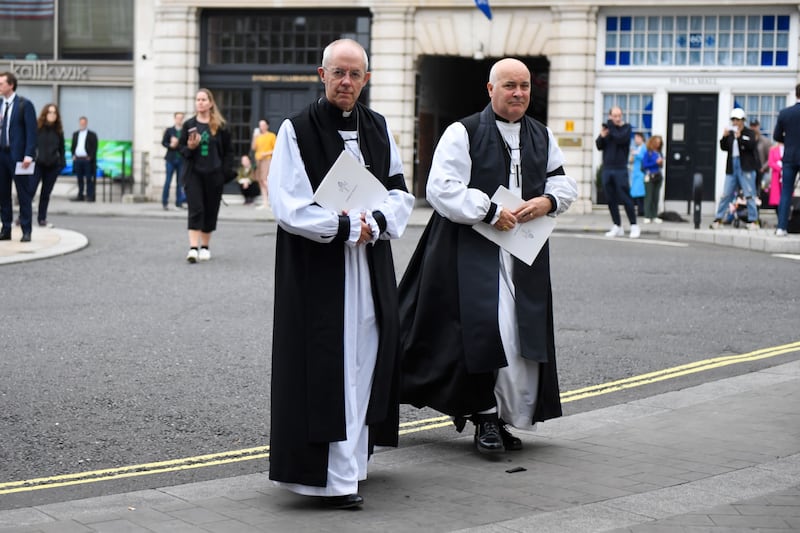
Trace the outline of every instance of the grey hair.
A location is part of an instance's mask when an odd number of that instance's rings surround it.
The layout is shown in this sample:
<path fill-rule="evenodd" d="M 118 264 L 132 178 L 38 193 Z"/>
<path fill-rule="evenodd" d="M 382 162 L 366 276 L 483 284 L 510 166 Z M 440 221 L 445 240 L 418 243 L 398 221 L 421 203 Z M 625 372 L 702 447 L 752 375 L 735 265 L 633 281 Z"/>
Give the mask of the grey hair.
<path fill-rule="evenodd" d="M 325 68 L 330 64 L 330 59 L 333 52 L 333 49 L 336 45 L 346 43 L 351 43 L 357 46 L 362 51 L 365 72 L 369 72 L 369 62 L 367 53 L 363 46 L 355 40 L 346 38 L 334 41 L 327 45 L 323 51 L 322 60 L 322 67 Z"/>

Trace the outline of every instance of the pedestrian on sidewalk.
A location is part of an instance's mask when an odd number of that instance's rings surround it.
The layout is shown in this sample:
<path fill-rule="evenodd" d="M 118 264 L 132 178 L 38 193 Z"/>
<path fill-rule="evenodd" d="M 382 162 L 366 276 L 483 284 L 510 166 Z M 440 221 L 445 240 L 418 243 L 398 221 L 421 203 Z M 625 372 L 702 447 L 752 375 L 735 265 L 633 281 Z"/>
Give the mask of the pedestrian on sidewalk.
<path fill-rule="evenodd" d="M 792 198 L 794 193 L 796 176 L 800 169 L 800 83 L 795 88 L 797 103 L 780 111 L 776 123 L 773 138 L 776 142 L 783 143 L 781 194 L 778 210 L 778 222 L 775 235 L 783 237 L 787 236 L 790 213 L 792 209 Z"/>
<path fill-rule="evenodd" d="M 34 195 L 40 181 L 42 186 L 40 191 L 37 218 L 40 227 L 52 227 L 47 218 L 50 197 L 55 184 L 60 173 L 66 165 L 65 156 L 65 140 L 60 113 L 56 104 L 51 103 L 43 107 L 37 122 L 38 129 L 37 140 L 37 149 L 35 175 L 36 180 L 33 185 Z"/>
<path fill-rule="evenodd" d="M 272 157 L 276 141 L 276 136 L 273 132 L 269 131 L 269 122 L 264 119 L 259 121 L 259 128 L 252 141 L 252 148 L 256 162 L 256 172 L 258 181 L 258 185 L 261 193 L 262 204 L 257 207 L 257 209 L 264 209 L 268 207 L 268 179 Z"/>
<path fill-rule="evenodd" d="M 366 479 L 368 460 L 375 446 L 397 446 L 399 414 L 397 395 L 398 330 L 397 289 L 390 241 L 403 235 L 415 200 L 407 191 L 400 156 L 384 117 L 357 101 L 370 78 L 366 50 L 354 40 L 340 39 L 326 46 L 318 72 L 326 94 L 280 126 L 269 176 L 270 202 L 277 224 L 271 391 L 270 477 L 277 485 L 302 495 L 322 497 L 325 505 L 334 508 L 357 508 L 364 503 L 358 492 L 359 482 Z M 389 190 L 385 201 L 369 210 L 338 213 L 321 207 L 313 199 L 314 192 L 344 149 L 364 166 Z"/>
<path fill-rule="evenodd" d="M 640 234 L 640 229 L 637 223 L 635 206 L 629 192 L 628 157 L 631 140 L 631 125 L 623 121 L 623 111 L 619 106 L 615 106 L 610 109 L 607 122 L 602 125 L 602 129 L 596 140 L 596 148 L 603 152 L 603 158 L 601 178 L 613 225 L 611 229 L 604 235 L 608 237 L 619 237 L 624 236 L 619 210 L 619 202 L 623 203 L 630 225 L 630 238 L 638 238 Z"/>
<path fill-rule="evenodd" d="M 98 138 L 95 132 L 88 129 L 88 118 L 82 115 L 79 119 L 79 129 L 74 132 L 72 136 L 71 150 L 73 161 L 73 173 L 77 176 L 78 194 L 72 201 L 81 201 L 94 202 L 97 167 Z"/>
<path fill-rule="evenodd" d="M 168 210 L 170 188 L 173 174 L 175 178 L 175 206 L 181 209 L 186 201 L 184 189 L 182 170 L 183 159 L 179 149 L 179 140 L 185 114 L 177 111 L 174 115 L 174 124 L 165 130 L 162 140 L 162 146 L 166 147 L 165 159 L 166 169 L 165 180 L 162 192 L 162 205 L 164 210 Z"/>
<path fill-rule="evenodd" d="M 660 196 L 661 187 L 664 182 L 663 161 L 663 141 L 661 135 L 653 135 L 647 142 L 647 149 L 644 157 L 642 161 L 642 166 L 645 172 L 645 199 L 644 206 L 645 210 L 644 219 L 645 223 L 655 222 L 656 223 L 661 223 L 662 219 L 658 217 L 658 207 Z"/>
<path fill-rule="evenodd" d="M 187 166 L 184 186 L 187 197 L 188 209 L 188 236 L 190 248 L 186 258 L 188 263 L 211 260 L 210 241 L 212 232 L 216 230 L 218 214 L 225 182 L 235 176 L 233 165 L 233 148 L 230 134 L 226 127 L 226 120 L 220 111 L 210 90 L 201 87 L 196 94 L 195 101 L 196 114 L 185 122 L 179 140 L 179 149 Z"/>
<path fill-rule="evenodd" d="M 475 426 L 474 445 L 479 453 L 492 454 L 521 449 L 523 443 L 506 428 L 506 424 L 530 430 L 535 423 L 561 416 L 555 349 L 548 246 L 546 242 L 530 267 L 476 232 L 471 226 L 484 221 L 502 232 L 544 216 L 555 216 L 564 212 L 577 197 L 577 184 L 563 171 L 564 157 L 550 129 L 526 115 L 531 95 L 531 75 L 524 63 L 508 57 L 492 65 L 487 86 L 490 102 L 485 109 L 448 126 L 435 149 L 425 195 L 435 211 L 410 261 L 399 287 L 403 358 L 401 366 L 401 402 L 420 407 L 427 406 L 454 417 L 456 428 L 460 432 L 469 418 Z M 490 200 L 500 185 L 525 202 L 514 210 Z"/>
<path fill-rule="evenodd" d="M 758 210 L 756 202 L 756 173 L 760 166 L 757 153 L 757 141 L 754 132 L 745 125 L 745 111 L 741 108 L 734 108 L 730 116 L 731 124 L 724 128 L 719 143 L 722 150 L 727 152 L 726 175 L 723 190 L 714 219 L 710 226 L 711 229 L 719 229 L 731 203 L 735 200 L 739 191 L 744 196 L 747 206 L 747 229 L 752 230 L 758 229 Z"/>
<path fill-rule="evenodd" d="M 631 149 L 629 160 L 631 164 L 630 173 L 630 194 L 637 210 L 637 216 L 645 216 L 645 210 L 644 205 L 646 193 L 645 186 L 645 173 L 642 168 L 642 160 L 647 149 L 643 132 L 634 132 L 634 145 Z"/>
<path fill-rule="evenodd" d="M 33 103 L 29 100 L 16 93 L 17 79 L 12 72 L 2 72 L 0 76 L 0 92 L 2 107 L 0 111 L 0 218 L 2 224 L 0 231 L 0 240 L 10 240 L 13 220 L 12 180 L 16 189 L 19 203 L 19 220 L 22 233 L 21 242 L 31 242 L 32 216 L 33 178 L 28 170 L 33 163 L 36 150 L 36 115 Z M 18 175 L 18 163 L 21 170 L 26 173 Z"/>

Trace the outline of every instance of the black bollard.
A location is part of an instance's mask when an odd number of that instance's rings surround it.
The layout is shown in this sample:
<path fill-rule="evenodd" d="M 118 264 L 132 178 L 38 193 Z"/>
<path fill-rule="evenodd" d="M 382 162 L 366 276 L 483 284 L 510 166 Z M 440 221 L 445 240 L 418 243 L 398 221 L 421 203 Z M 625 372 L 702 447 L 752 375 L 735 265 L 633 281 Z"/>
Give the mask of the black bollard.
<path fill-rule="evenodd" d="M 693 177 L 693 183 L 692 196 L 694 204 L 693 214 L 694 228 L 699 229 L 701 221 L 701 213 L 703 190 L 703 178 L 701 173 L 695 173 Z"/>

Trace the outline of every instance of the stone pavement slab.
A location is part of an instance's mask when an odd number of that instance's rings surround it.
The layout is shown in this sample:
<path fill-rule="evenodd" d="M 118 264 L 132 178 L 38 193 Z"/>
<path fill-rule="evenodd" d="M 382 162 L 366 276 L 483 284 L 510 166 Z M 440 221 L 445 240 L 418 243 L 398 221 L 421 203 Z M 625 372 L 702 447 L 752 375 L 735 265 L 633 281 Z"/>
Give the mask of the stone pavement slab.
<path fill-rule="evenodd" d="M 373 457 L 369 478 L 360 486 L 365 508 L 355 511 L 333 511 L 322 508 L 317 500 L 295 495 L 272 486 L 265 473 L 0 512 L 0 533 L 67 531 L 184 531 L 188 532 L 323 531 L 402 531 L 551 532 L 623 531 L 653 533 L 663 531 L 800 531 L 800 361 L 594 411 L 572 415 L 544 423 L 533 433 L 520 433 L 526 448 L 492 461 L 473 452 L 471 434 L 406 448 L 379 450 Z M 509 474 L 517 466 L 524 470 Z"/>

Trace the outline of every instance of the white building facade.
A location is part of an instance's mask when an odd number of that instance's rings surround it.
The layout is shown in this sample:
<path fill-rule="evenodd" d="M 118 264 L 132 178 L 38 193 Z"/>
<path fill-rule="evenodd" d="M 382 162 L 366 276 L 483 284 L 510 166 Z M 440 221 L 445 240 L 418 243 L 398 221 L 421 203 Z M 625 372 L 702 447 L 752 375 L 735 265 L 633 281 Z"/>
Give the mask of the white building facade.
<path fill-rule="evenodd" d="M 726 157 L 717 142 L 733 107 L 741 107 L 770 135 L 778 110 L 794 101 L 794 88 L 798 81 L 800 3 L 781 0 L 749 1 L 674 1 L 647 8 L 633 1 L 597 2 L 566 0 L 560 2 L 493 0 L 491 21 L 469 0 L 398 1 L 374 0 L 344 7 L 339 2 L 292 0 L 271 3 L 249 0 L 135 0 L 133 4 L 133 43 L 129 60 L 99 62 L 61 58 L 58 44 L 49 65 L 86 66 L 83 79 L 74 82 L 26 77 L 42 59 L 0 58 L 0 70 L 16 69 L 22 94 L 33 89 L 59 102 L 83 88 L 93 92 L 92 101 L 103 111 L 105 90 L 114 89 L 116 125 L 129 123 L 135 189 L 154 201 L 159 198 L 164 178 L 162 135 L 177 110 L 191 114 L 197 87 L 211 88 L 231 126 L 238 150 L 247 152 L 251 131 L 260 118 L 268 118 L 274 131 L 288 115 L 312 101 L 322 90 L 315 71 L 325 44 L 338 37 L 354 37 L 369 50 L 372 77 L 364 98 L 389 121 L 402 154 L 410 190 L 423 197 L 428 164 L 439 135 L 449 123 L 481 109 L 488 101 L 485 85 L 492 62 L 508 55 L 524 60 L 534 74 L 533 115 L 549 125 L 566 155 L 566 171 L 579 182 L 579 199 L 572 210 L 587 211 L 599 200 L 595 182 L 600 156 L 593 143 L 610 106 L 620 104 L 634 129 L 663 136 L 667 161 L 665 195 L 667 208 L 684 210 L 694 174 L 702 174 L 705 202 L 713 203 L 722 190 Z"/>

